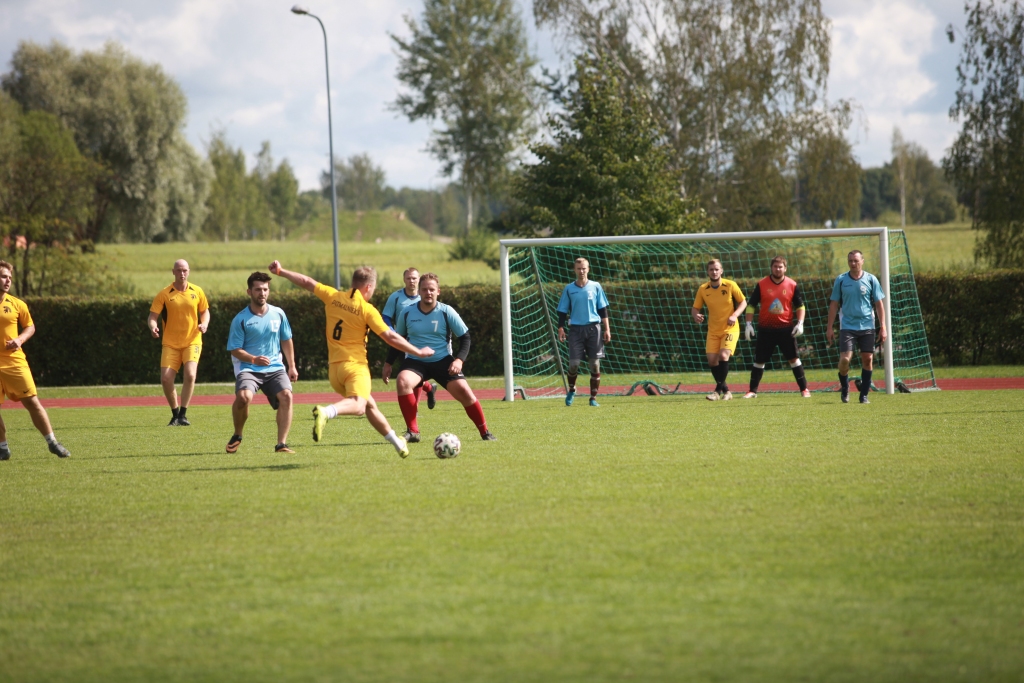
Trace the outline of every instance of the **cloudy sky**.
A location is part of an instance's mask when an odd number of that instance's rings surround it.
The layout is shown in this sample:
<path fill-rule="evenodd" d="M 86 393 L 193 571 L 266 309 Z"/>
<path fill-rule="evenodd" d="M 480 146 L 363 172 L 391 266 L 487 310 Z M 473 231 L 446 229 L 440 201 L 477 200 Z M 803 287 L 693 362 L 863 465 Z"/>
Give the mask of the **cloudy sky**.
<path fill-rule="evenodd" d="M 322 34 L 315 20 L 290 14 L 292 0 L 0 0 L 0 72 L 9 70 L 9 58 L 21 40 L 48 43 L 56 39 L 77 49 L 95 49 L 114 39 L 145 60 L 158 62 L 180 83 L 189 100 L 188 137 L 201 151 L 213 130 L 224 129 L 232 143 L 254 155 L 263 140 L 270 140 L 275 158 L 289 158 L 304 189 L 319 187 L 319 174 L 327 165 L 327 119 Z M 888 158 L 893 126 L 900 126 L 905 137 L 924 146 L 935 160 L 943 155 L 957 128 L 947 117 L 956 87 L 954 73 L 958 46 L 948 44 L 944 34 L 946 24 L 963 25 L 962 0 L 823 0 L 824 10 L 834 23 L 829 98 L 853 98 L 861 109 L 858 124 L 850 134 L 862 166 L 878 165 Z M 442 182 L 436 162 L 423 151 L 430 130 L 425 123 L 411 124 L 387 108 L 399 89 L 394 77 L 396 60 L 388 33 L 405 34 L 402 16 L 420 10 L 423 0 L 308 0 L 302 3 L 322 18 L 328 32 L 336 156 L 367 152 L 386 169 L 389 184 L 428 187 Z M 534 30 L 527 0 L 519 0 L 530 28 L 532 48 L 549 67 L 559 66 L 550 36 Z"/>

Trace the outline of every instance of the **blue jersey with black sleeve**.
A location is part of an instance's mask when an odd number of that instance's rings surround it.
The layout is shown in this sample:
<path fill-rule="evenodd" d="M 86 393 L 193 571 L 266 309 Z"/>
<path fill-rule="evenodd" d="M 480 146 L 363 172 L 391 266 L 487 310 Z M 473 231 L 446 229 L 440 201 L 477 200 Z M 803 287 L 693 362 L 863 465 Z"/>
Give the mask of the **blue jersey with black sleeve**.
<path fill-rule="evenodd" d="M 561 314 L 568 314 L 570 324 L 583 326 L 600 322 L 601 318 L 598 311 L 608 307 L 608 301 L 601 285 L 590 279 L 585 286 L 579 287 L 575 281 L 565 286 L 556 311 Z"/>
<path fill-rule="evenodd" d="M 241 349 L 255 356 L 265 356 L 271 359 L 270 365 L 262 366 L 242 362 L 236 358 L 232 357 L 235 375 L 243 370 L 260 373 L 272 372 L 286 369 L 281 352 L 281 341 L 292 339 L 292 331 L 286 315 L 282 309 L 268 304 L 268 311 L 262 316 L 253 313 L 249 305 L 236 315 L 231 324 L 227 344 L 227 351 Z"/>
<path fill-rule="evenodd" d="M 853 279 L 848 272 L 839 276 L 835 281 L 830 300 L 840 303 L 840 329 L 858 331 L 871 330 L 875 329 L 874 309 L 872 304 L 885 298 L 880 284 L 875 276 L 864 271 L 859 279 Z"/>
<path fill-rule="evenodd" d="M 410 297 L 406 292 L 404 287 L 391 294 L 387 300 L 381 314 L 385 323 L 393 329 L 399 313 L 406 308 L 420 301 L 420 297 L 418 293 Z"/>
<path fill-rule="evenodd" d="M 395 323 L 395 331 L 404 337 L 414 346 L 419 348 L 426 347 L 433 349 L 434 355 L 423 360 L 434 363 L 452 354 L 451 339 L 461 337 L 468 333 L 468 328 L 457 312 L 451 307 L 439 302 L 429 314 L 421 311 L 419 305 L 409 306 L 400 313 Z"/>

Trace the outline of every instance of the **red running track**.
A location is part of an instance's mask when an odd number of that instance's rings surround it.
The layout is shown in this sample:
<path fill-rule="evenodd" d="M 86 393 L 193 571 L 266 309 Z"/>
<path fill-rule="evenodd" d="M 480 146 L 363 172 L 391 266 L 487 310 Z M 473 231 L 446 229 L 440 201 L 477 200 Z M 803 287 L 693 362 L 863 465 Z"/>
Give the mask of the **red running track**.
<path fill-rule="evenodd" d="M 41 401 L 46 408 L 167 407 L 164 396 L 141 397 L 52 398 Z M 970 378 L 944 379 L 937 381 L 941 390 L 977 390 L 1024 389 L 1024 377 L 1002 377 L 998 378 Z M 234 394 L 226 392 L 222 394 L 193 396 L 189 406 L 228 406 L 234 401 Z M 294 396 L 295 404 L 326 404 L 338 400 L 335 393 L 301 393 Z M 504 389 L 474 389 L 477 398 L 495 400 L 504 398 Z M 762 385 L 764 391 L 796 391 L 793 382 Z M 373 393 L 373 397 L 379 402 L 397 402 L 396 392 Z M 626 391 L 629 387 L 607 387 L 606 392 L 619 393 Z M 448 393 L 440 390 L 437 395 L 438 400 L 452 400 Z M 831 385 L 826 383 L 811 383 L 811 388 L 821 388 Z M 5 402 L 4 407 L 21 407 L 19 402 Z M 266 398 L 261 394 L 254 399 L 256 403 L 266 403 Z M 642 390 L 637 389 L 633 396 L 645 396 Z M 733 385 L 742 388 L 746 384 L 737 382 Z"/>

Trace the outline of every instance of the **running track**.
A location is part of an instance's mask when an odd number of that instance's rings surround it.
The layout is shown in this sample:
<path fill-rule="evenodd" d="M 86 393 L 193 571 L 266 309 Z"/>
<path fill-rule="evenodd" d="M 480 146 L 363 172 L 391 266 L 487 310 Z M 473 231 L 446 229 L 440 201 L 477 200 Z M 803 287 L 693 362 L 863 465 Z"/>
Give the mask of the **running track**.
<path fill-rule="evenodd" d="M 162 395 L 142 397 L 64 398 L 45 399 L 41 402 L 47 408 L 167 407 L 166 399 Z M 1024 389 L 1024 377 L 1004 377 L 1000 378 L 967 378 L 938 380 L 939 387 L 943 390 L 975 390 Z M 228 406 L 234 401 L 234 394 L 225 386 L 225 394 L 193 396 L 189 406 Z M 335 393 L 301 393 L 294 396 L 296 404 L 328 404 L 338 399 Z M 478 389 L 473 392 L 481 399 L 503 399 L 504 389 Z M 763 391 L 795 391 L 791 383 L 762 384 Z M 396 402 L 398 397 L 394 391 L 372 394 L 378 402 Z M 629 387 L 609 387 L 605 390 L 610 393 L 622 393 Z M 452 400 L 446 391 L 438 391 L 437 400 Z M 810 383 L 813 390 L 831 385 L 827 383 Z M 254 399 L 256 403 L 266 403 L 266 398 L 261 394 Z M 5 407 L 21 407 L 19 402 L 8 402 Z M 638 389 L 633 396 L 645 396 L 644 392 Z M 742 382 L 735 382 L 735 386 L 744 386 Z"/>

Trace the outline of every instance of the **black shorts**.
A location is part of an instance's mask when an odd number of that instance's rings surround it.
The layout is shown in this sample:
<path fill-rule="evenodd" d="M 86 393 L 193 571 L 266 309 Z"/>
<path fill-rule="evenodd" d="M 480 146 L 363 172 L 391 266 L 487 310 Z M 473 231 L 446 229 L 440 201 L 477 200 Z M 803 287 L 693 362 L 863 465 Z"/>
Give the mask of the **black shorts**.
<path fill-rule="evenodd" d="M 873 353 L 876 335 L 874 330 L 845 330 L 841 329 L 839 335 L 839 348 L 840 352 L 853 352 L 856 348 L 862 353 Z"/>
<path fill-rule="evenodd" d="M 416 374 L 424 380 L 433 380 L 445 389 L 450 381 L 467 379 L 461 372 L 456 375 L 450 375 L 448 369 L 455 358 L 449 355 L 439 361 L 428 362 L 415 358 L 407 358 L 403 360 L 401 371 L 410 371 Z"/>
<path fill-rule="evenodd" d="M 784 359 L 788 361 L 794 360 L 798 357 L 796 341 L 792 335 L 793 327 L 783 328 L 760 328 L 757 334 L 755 352 L 755 364 L 765 364 L 769 362 L 776 348 L 780 350 Z"/>
<path fill-rule="evenodd" d="M 604 345 L 601 322 L 585 325 L 574 325 L 570 327 L 567 338 L 570 362 L 579 362 L 585 358 L 591 360 L 600 360 L 604 358 Z"/>

